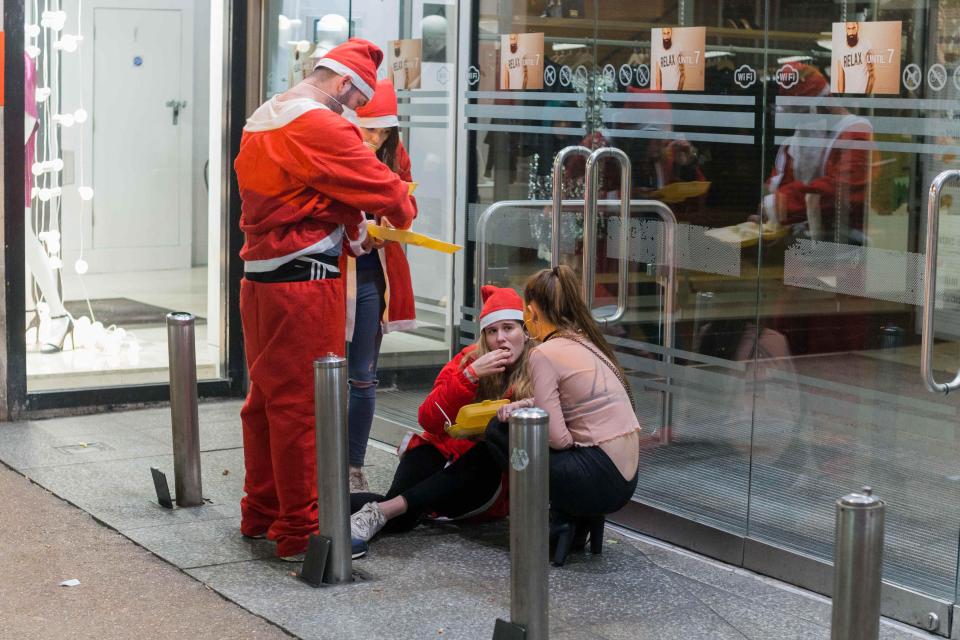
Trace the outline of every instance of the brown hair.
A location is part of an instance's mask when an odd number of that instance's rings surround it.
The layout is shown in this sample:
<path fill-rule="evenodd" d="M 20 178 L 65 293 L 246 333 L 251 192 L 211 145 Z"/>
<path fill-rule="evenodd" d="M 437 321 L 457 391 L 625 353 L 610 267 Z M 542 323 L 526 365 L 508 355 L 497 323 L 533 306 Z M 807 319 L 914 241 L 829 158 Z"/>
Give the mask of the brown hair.
<path fill-rule="evenodd" d="M 559 332 L 581 333 L 604 354 L 615 367 L 623 373 L 617 359 L 585 303 L 581 294 L 580 282 L 571 268 L 563 265 L 550 269 L 544 269 L 534 274 L 527 280 L 524 290 L 524 299 L 527 304 L 535 303 L 548 322 L 556 326 Z"/>
<path fill-rule="evenodd" d="M 512 401 L 529 398 L 533 396 L 532 384 L 529 377 L 527 362 L 528 355 L 533 342 L 529 339 L 525 342 L 522 352 L 511 368 L 501 373 L 480 378 L 476 397 L 477 401 L 502 399 L 508 395 Z M 470 363 L 474 359 L 490 352 L 485 339 L 485 333 L 481 330 L 475 349 L 471 354 L 468 360 Z M 512 320 L 522 326 L 520 321 Z"/>
<path fill-rule="evenodd" d="M 377 151 L 376 155 L 378 159 L 395 173 L 399 173 L 397 149 L 399 144 L 399 127 L 391 127 L 391 130 L 384 142 Z"/>

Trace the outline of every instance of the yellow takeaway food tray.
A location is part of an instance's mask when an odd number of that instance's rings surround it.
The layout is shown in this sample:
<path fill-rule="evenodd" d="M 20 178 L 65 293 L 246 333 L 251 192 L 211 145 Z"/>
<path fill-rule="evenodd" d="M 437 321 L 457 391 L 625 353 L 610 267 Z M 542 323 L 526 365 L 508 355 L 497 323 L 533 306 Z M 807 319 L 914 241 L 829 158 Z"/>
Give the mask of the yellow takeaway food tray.
<path fill-rule="evenodd" d="M 650 194 L 654 199 L 658 199 L 668 203 L 678 203 L 690 198 L 698 197 L 706 193 L 710 189 L 711 182 L 707 181 L 686 181 L 670 183 Z"/>
<path fill-rule="evenodd" d="M 378 225 L 373 222 L 368 222 L 368 233 L 374 237 L 381 240 L 388 240 L 418 246 L 437 251 L 450 254 L 455 253 L 463 248 L 462 246 L 442 241 L 435 238 L 411 231 L 395 229 Z"/>
<path fill-rule="evenodd" d="M 749 247 L 758 244 L 760 237 L 767 241 L 774 240 L 784 237 L 789 233 L 789 227 L 771 223 L 764 223 L 762 233 L 757 222 L 745 222 L 735 225 L 707 230 L 705 235 L 725 243 L 739 245 L 743 247 Z"/>
<path fill-rule="evenodd" d="M 489 400 L 463 406 L 458 412 L 455 423 L 447 426 L 444 430 L 451 436 L 455 438 L 468 438 L 482 435 L 491 419 L 495 416 L 499 407 L 509 403 L 509 399 Z"/>

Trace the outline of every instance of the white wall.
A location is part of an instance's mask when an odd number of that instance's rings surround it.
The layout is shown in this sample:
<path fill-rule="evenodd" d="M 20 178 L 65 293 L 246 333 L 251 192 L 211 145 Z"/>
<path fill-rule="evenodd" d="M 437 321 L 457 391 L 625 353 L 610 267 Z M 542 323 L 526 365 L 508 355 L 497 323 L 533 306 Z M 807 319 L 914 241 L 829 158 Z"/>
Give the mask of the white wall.
<path fill-rule="evenodd" d="M 208 116 L 210 104 L 210 55 L 211 19 L 210 0 L 194 0 L 194 34 L 195 52 L 193 104 L 187 107 L 193 109 L 193 135 L 192 139 L 193 173 L 192 185 L 193 227 L 192 264 L 196 266 L 206 265 L 208 261 L 207 241 L 208 233 L 207 206 L 207 189 L 204 179 L 204 168 L 209 158 L 209 146 L 210 120 Z"/>

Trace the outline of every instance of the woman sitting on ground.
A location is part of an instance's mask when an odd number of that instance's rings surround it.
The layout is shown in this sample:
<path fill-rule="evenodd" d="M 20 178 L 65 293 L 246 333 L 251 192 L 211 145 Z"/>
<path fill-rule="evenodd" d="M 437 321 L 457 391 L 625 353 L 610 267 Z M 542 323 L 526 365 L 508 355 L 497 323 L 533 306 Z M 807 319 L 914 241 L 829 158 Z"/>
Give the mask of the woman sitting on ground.
<path fill-rule="evenodd" d="M 580 282 L 568 266 L 540 271 L 530 277 L 525 285 L 526 325 L 531 337 L 541 343 L 531 351 L 528 364 L 534 397 L 505 405 L 498 413 L 499 420 L 488 427 L 486 436 L 503 468 L 507 465 L 507 425 L 503 422 L 518 408 L 536 406 L 549 413 L 550 478 L 550 499 L 554 522 L 574 521 L 578 518 L 592 518 L 602 530 L 602 515 L 614 512 L 626 505 L 636 490 L 639 458 L 639 424 L 633 409 L 629 387 L 616 358 L 582 299 Z"/>
<path fill-rule="evenodd" d="M 529 383 L 525 376 L 528 338 L 522 322 L 523 302 L 514 290 L 487 285 L 482 287 L 483 308 L 479 318 L 481 334 L 476 344 L 466 347 L 441 370 L 430 393 L 420 407 L 418 419 L 425 432 L 413 436 L 401 446 L 400 459 L 391 487 L 385 496 L 368 493 L 351 494 L 351 529 L 353 537 L 368 541 L 379 532 L 404 532 L 413 529 L 424 515 L 433 515 L 453 519 L 472 517 L 501 518 L 507 515 L 509 506 L 501 468 L 488 447 L 469 439 L 456 439 L 446 433 L 445 427 L 455 419 L 461 406 L 485 400 L 526 398 L 531 395 Z"/>

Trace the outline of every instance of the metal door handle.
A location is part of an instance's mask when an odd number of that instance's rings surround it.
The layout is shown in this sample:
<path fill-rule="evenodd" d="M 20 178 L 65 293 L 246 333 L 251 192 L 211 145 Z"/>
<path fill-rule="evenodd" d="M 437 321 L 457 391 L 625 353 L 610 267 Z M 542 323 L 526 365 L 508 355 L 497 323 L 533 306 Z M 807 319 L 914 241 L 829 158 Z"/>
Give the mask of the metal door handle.
<path fill-rule="evenodd" d="M 613 157 L 621 167 L 620 185 L 621 196 L 620 205 L 621 230 L 619 248 L 617 308 L 612 315 L 596 318 L 599 323 L 608 325 L 619 322 L 626 313 L 628 288 L 629 256 L 630 201 L 632 178 L 632 164 L 626 153 L 616 147 L 604 147 L 594 151 L 587 159 L 585 177 L 585 197 L 583 232 L 583 296 L 588 308 L 592 310 L 595 293 L 596 260 L 597 240 L 596 236 L 597 214 L 597 204 L 599 184 L 597 168 L 600 160 L 606 157 Z"/>
<path fill-rule="evenodd" d="M 934 315 L 935 311 L 937 264 L 938 234 L 941 192 L 945 184 L 952 180 L 960 180 L 960 170 L 947 170 L 936 176 L 931 184 L 928 195 L 927 218 L 927 230 L 925 252 L 924 281 L 922 323 L 921 373 L 927 389 L 932 392 L 941 392 L 945 394 L 960 388 L 960 373 L 949 383 L 937 383 L 934 377 L 933 366 Z"/>
<path fill-rule="evenodd" d="M 172 108 L 172 124 L 177 125 L 179 121 L 180 110 L 186 108 L 187 104 L 187 101 L 170 100 L 165 103 L 165 106 Z"/>
<path fill-rule="evenodd" d="M 560 246 L 560 224 L 562 201 L 562 193 L 563 187 L 562 182 L 564 165 L 568 156 L 575 154 L 588 158 L 592 152 L 586 147 L 578 145 L 572 145 L 564 148 L 558 152 L 553 161 L 552 194 L 553 207 L 552 212 L 551 259 L 551 268 L 559 266 Z"/>

